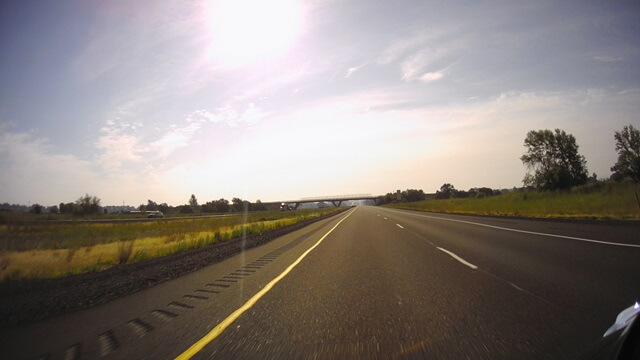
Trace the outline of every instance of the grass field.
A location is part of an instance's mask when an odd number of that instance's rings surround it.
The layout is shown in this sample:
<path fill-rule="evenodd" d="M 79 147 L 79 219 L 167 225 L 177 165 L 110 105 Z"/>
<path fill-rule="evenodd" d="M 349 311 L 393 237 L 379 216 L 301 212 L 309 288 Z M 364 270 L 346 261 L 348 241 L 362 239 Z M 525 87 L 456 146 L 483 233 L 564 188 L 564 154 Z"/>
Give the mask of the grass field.
<path fill-rule="evenodd" d="M 640 184 L 627 182 L 623 183 L 601 182 L 575 188 L 570 191 L 562 192 L 550 192 L 524 191 L 512 192 L 493 197 L 437 200 L 428 200 L 419 202 L 390 204 L 385 206 L 397 208 L 449 213 L 532 217 L 545 218 L 578 218 L 640 220 L 640 207 L 636 198 L 636 193 L 640 195 Z"/>
<path fill-rule="evenodd" d="M 0 283 L 6 279 L 47 278 L 57 277 L 73 274 L 105 270 L 117 264 L 141 261 L 211 244 L 242 236 L 269 230 L 325 215 L 338 209 L 299 210 L 294 212 L 269 211 L 253 212 L 234 217 L 193 219 L 127 223 L 97 223 L 23 224 L 18 221 L 6 221 L 0 228 Z"/>

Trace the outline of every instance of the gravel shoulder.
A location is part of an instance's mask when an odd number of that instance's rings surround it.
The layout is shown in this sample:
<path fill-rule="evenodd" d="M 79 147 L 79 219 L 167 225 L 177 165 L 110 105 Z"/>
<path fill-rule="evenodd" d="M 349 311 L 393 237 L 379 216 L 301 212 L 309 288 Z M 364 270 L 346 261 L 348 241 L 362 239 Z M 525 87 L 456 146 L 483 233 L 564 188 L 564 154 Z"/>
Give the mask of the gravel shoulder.
<path fill-rule="evenodd" d="M 130 294 L 187 274 L 235 255 L 245 250 L 265 244 L 272 240 L 321 220 L 343 213 L 346 209 L 328 215 L 258 234 L 249 235 L 245 239 L 239 238 L 197 249 L 190 250 L 164 257 L 136 263 L 119 265 L 101 272 L 82 274 L 55 279 L 8 281 L 0 284 L 0 327 L 5 329 L 36 322 L 56 316 L 97 305 L 122 296 Z"/>

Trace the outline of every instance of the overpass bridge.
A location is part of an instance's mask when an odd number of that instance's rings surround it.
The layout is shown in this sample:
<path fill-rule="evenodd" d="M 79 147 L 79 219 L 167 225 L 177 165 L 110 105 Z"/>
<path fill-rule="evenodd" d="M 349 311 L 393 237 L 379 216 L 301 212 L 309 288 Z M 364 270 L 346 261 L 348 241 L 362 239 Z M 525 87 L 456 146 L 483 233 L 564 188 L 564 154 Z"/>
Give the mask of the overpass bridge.
<path fill-rule="evenodd" d="M 278 202 L 270 202 L 269 205 L 276 204 L 279 206 L 282 203 L 289 204 L 293 204 L 293 206 L 296 210 L 301 204 L 306 203 L 327 202 L 332 203 L 335 207 L 339 207 L 342 203 L 346 201 L 363 200 L 371 200 L 375 201 L 377 197 L 370 194 L 353 194 L 349 195 L 336 195 L 324 196 L 306 197 L 295 200 L 289 200 Z"/>

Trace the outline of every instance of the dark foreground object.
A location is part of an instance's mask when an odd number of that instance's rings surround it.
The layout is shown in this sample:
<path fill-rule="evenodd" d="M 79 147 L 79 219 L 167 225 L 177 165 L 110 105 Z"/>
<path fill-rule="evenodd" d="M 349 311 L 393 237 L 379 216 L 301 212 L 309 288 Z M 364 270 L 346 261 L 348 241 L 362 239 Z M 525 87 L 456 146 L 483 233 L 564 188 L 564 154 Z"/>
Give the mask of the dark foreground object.
<path fill-rule="evenodd" d="M 0 328 L 9 328 L 39 321 L 55 316 L 93 306 L 129 294 L 184 275 L 225 259 L 250 248 L 262 245 L 272 240 L 321 220 L 341 213 L 347 209 L 337 212 L 259 234 L 255 234 L 212 245 L 142 262 L 120 265 L 101 272 L 82 274 L 55 279 L 8 281 L 0 284 Z"/>
<path fill-rule="evenodd" d="M 580 360 L 601 360 L 605 359 L 612 360 L 635 360 L 640 359 L 640 316 L 637 315 L 640 313 L 640 307 L 636 301 L 635 305 L 621 312 L 618 316 L 614 325 L 606 332 L 604 337 L 587 351 L 581 355 Z"/>

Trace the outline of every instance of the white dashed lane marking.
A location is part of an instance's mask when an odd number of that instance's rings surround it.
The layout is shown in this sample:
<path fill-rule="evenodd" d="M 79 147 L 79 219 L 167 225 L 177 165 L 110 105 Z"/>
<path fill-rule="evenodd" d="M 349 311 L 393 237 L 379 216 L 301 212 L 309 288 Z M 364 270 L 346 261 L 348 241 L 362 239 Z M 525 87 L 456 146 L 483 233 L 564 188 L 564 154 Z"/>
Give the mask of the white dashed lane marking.
<path fill-rule="evenodd" d="M 475 269 L 479 268 L 477 266 L 472 264 L 461 258 L 455 254 L 447 250 L 440 247 L 438 247 L 436 248 L 448 254 L 455 259 L 465 265 L 475 270 Z"/>

